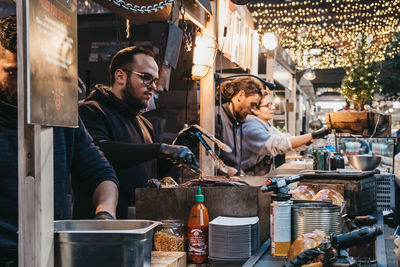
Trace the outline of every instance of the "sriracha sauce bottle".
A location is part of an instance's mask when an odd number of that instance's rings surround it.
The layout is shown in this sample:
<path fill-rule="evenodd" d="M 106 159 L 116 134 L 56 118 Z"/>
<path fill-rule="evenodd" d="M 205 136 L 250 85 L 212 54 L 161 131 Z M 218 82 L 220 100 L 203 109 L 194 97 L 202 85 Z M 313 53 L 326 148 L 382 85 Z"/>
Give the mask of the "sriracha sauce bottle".
<path fill-rule="evenodd" d="M 188 234 L 187 238 L 188 242 L 188 258 L 189 262 L 198 264 L 208 262 L 208 232 L 209 220 L 208 213 L 207 209 L 204 204 L 204 196 L 199 185 L 197 192 L 195 196 L 195 205 L 191 209 L 188 221 Z"/>

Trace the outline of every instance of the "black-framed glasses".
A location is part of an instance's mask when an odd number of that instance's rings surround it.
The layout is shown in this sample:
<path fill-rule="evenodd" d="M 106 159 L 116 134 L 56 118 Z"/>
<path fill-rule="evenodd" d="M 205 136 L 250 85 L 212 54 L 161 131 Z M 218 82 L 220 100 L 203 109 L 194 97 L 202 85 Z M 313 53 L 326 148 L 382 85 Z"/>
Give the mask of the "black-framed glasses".
<path fill-rule="evenodd" d="M 269 109 L 272 109 L 270 108 L 275 107 L 275 103 L 269 102 L 269 103 L 262 105 L 258 106 L 260 107 L 258 108 L 265 107 Z"/>
<path fill-rule="evenodd" d="M 142 81 L 145 86 L 149 86 L 154 82 L 155 86 L 156 84 L 157 86 L 158 78 L 153 78 L 153 77 L 151 74 L 147 73 L 143 72 L 145 73 L 137 72 L 132 70 L 122 69 L 125 72 L 129 73 L 133 73 L 137 75 L 141 78 Z"/>

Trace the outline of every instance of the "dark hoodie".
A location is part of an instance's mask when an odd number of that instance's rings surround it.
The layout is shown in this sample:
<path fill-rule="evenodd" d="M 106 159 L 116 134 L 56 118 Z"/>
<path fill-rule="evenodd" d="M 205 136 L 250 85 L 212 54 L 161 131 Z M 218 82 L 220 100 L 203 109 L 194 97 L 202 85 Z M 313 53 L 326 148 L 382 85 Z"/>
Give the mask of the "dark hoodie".
<path fill-rule="evenodd" d="M 79 119 L 79 128 L 74 128 L 54 127 L 53 133 L 54 151 L 54 220 L 66 219 L 66 198 L 69 176 L 71 172 L 75 178 L 75 182 L 80 188 L 84 188 L 88 194 L 90 199 L 94 190 L 102 181 L 109 180 L 118 183 L 115 172 L 105 158 L 94 145 L 83 125 L 82 121 Z M 18 149 L 17 107 L 9 104 L 0 98 L 0 179 L 1 183 L 0 190 L 0 267 L 3 261 L 17 260 L 18 236 Z M 86 217 L 94 216 L 86 213 Z"/>
<path fill-rule="evenodd" d="M 120 191 L 117 212 L 117 218 L 123 219 L 127 217 L 127 207 L 135 204 L 135 189 L 145 187 L 149 178 L 157 178 L 157 171 L 156 160 L 160 146 L 160 144 L 154 144 L 154 132 L 151 123 L 141 115 L 139 111 L 136 111 L 120 100 L 110 91 L 109 87 L 102 85 L 96 85 L 95 89 L 79 108 L 79 113 L 87 129 L 92 136 L 96 145 L 98 145 L 115 169 L 120 183 Z M 76 219 L 81 217 L 74 211 Z"/>
<path fill-rule="evenodd" d="M 221 119 L 216 118 L 216 137 L 232 149 L 231 153 L 220 151 L 220 158 L 225 164 L 234 168 L 239 172 L 240 172 L 242 160 L 242 126 L 243 122 L 238 121 L 235 117 L 231 112 L 229 108 L 229 102 L 222 104 L 221 115 Z"/>

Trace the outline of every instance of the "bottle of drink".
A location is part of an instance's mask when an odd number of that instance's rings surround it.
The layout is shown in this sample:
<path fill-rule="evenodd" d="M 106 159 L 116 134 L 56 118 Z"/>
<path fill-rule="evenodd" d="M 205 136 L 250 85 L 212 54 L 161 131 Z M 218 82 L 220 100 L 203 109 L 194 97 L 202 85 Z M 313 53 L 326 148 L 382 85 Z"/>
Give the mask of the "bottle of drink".
<path fill-rule="evenodd" d="M 188 260 L 192 263 L 199 264 L 207 262 L 208 258 L 208 232 L 209 220 L 208 213 L 207 209 L 204 204 L 204 196 L 199 185 L 197 193 L 195 196 L 195 205 L 191 209 L 188 221 L 188 238 L 187 236 L 188 244 Z"/>

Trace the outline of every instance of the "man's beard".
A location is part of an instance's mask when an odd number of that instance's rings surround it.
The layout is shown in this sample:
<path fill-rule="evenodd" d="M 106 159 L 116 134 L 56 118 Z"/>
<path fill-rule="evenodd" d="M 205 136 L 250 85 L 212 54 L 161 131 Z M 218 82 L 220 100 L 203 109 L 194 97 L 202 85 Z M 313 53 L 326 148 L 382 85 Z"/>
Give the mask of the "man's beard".
<path fill-rule="evenodd" d="M 245 115 L 243 110 L 237 110 L 235 116 L 237 120 L 237 121 L 242 122 L 244 122 L 246 119 L 248 113 L 245 113 Z"/>
<path fill-rule="evenodd" d="M 146 104 L 141 102 L 139 98 L 136 97 L 130 92 L 134 90 L 133 89 L 129 83 L 128 83 L 124 90 L 123 91 L 123 102 L 124 102 L 133 109 L 138 111 L 148 107 L 147 102 Z"/>
<path fill-rule="evenodd" d="M 1 99 L 12 105 L 17 106 L 17 93 L 16 91 L 12 91 L 8 86 L 4 86 L 4 84 L 0 83 L 0 99 Z"/>

